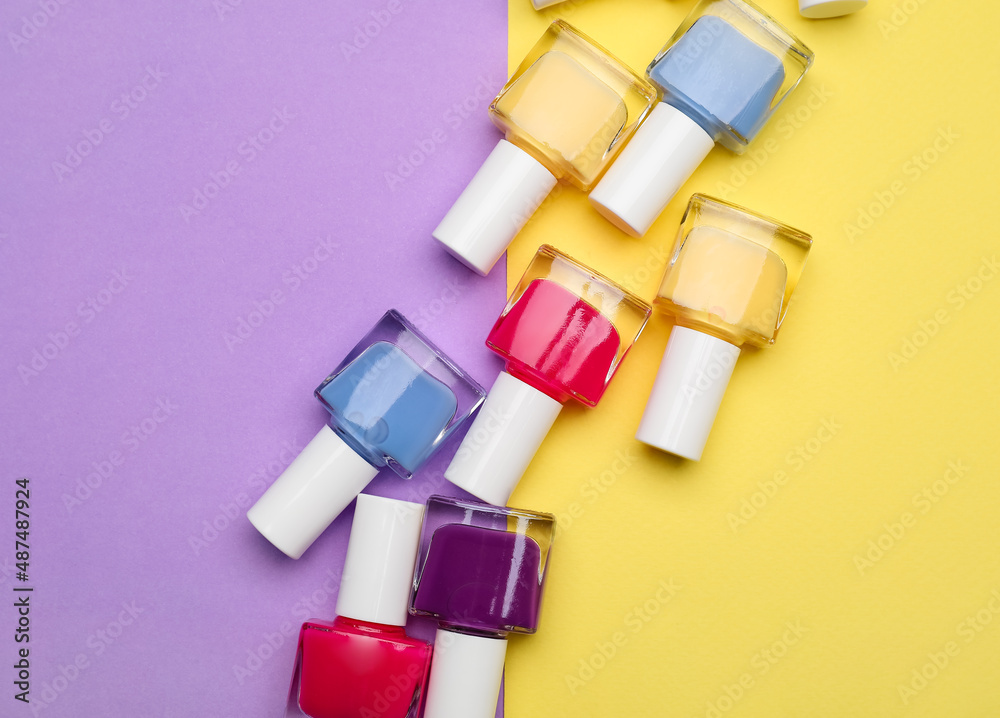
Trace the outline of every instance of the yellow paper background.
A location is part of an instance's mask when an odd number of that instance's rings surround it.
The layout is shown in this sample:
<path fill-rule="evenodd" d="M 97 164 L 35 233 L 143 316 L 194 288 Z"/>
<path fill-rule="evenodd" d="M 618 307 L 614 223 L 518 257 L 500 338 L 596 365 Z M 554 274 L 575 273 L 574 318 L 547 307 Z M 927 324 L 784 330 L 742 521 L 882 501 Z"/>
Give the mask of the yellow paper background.
<path fill-rule="evenodd" d="M 539 633 L 510 640 L 505 707 L 509 716 L 1000 716 L 1000 421 L 999 276 L 977 283 L 977 271 L 998 253 L 997 93 L 1000 88 L 997 3 L 876 0 L 855 16 L 818 22 L 800 18 L 794 0 L 771 0 L 763 7 L 811 46 L 818 58 L 808 75 L 752 146 L 759 153 L 740 158 L 717 147 L 643 239 L 629 238 L 601 219 L 576 189 L 566 189 L 540 210 L 515 241 L 508 255 L 508 284 L 513 286 L 539 243 L 551 243 L 651 300 L 687 199 L 695 191 L 726 198 L 813 234 L 814 247 L 775 347 L 741 357 L 701 463 L 684 462 L 645 447 L 633 437 L 668 336 L 669 322 L 655 314 L 597 409 L 565 408 L 510 503 L 556 513 L 560 520 Z M 664 0 L 582 0 L 535 12 L 527 0 L 510 0 L 509 59 L 512 70 L 551 20 L 562 16 L 641 72 L 694 4 Z M 879 198 L 888 208 L 858 235 L 844 228 Z M 910 359 L 892 364 L 907 338 L 921 345 Z M 952 483 L 944 481 L 950 462 L 970 467 Z M 888 548 L 867 565 L 870 540 Z M 970 296 L 961 307 L 954 291 L 962 284 Z M 936 500 L 914 499 L 927 488 Z M 927 152 L 923 169 L 911 159 Z"/>

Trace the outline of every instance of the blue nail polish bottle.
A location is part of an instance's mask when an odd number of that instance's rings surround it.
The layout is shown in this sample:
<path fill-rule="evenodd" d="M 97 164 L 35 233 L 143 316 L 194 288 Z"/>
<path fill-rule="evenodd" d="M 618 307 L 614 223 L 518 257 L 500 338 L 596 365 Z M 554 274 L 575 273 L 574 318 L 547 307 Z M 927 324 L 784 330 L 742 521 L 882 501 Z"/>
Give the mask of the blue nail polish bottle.
<path fill-rule="evenodd" d="M 331 416 L 328 422 L 247 514 L 252 524 L 278 548 L 297 559 L 384 466 L 390 468 L 403 478 L 409 478 L 424 462 L 482 403 L 486 392 L 399 313 L 391 309 L 314 392 Z"/>
<path fill-rule="evenodd" d="M 647 78 L 657 87 L 661 99 L 590 196 L 591 204 L 623 231 L 638 236 L 643 235 L 717 142 L 735 153 L 743 153 L 790 92 L 795 89 L 814 59 L 807 47 L 753 3 L 742 0 L 704 0 L 699 3 L 648 67 Z"/>

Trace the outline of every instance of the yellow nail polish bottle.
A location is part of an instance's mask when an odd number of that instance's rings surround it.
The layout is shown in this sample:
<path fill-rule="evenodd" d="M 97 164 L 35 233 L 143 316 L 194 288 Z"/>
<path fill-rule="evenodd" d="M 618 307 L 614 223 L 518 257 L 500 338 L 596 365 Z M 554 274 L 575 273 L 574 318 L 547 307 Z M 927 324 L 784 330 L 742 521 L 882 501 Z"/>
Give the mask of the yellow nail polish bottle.
<path fill-rule="evenodd" d="M 742 346 L 748 344 L 759 348 L 773 344 L 806 260 L 813 239 L 806 233 L 724 201 L 697 194 L 689 202 L 676 239 L 674 248 L 655 301 L 656 308 L 675 323 L 636 437 L 639 441 L 688 459 L 699 460 Z"/>
<path fill-rule="evenodd" d="M 490 118 L 505 134 L 432 235 L 451 253 L 478 273 L 486 275 L 531 215 L 559 180 L 589 191 L 656 101 L 654 87 L 570 24 L 557 19 L 532 48 L 490 106 Z"/>

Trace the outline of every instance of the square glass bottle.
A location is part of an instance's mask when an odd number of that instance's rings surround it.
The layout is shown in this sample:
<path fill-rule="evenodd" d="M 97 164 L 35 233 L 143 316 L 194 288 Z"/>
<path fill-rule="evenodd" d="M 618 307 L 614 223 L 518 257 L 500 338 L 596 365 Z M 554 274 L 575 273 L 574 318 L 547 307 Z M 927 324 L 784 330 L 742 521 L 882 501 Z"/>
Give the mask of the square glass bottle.
<path fill-rule="evenodd" d="M 812 238 L 802 231 L 724 201 L 697 194 L 691 198 L 679 228 L 674 248 L 655 301 L 656 308 L 675 322 L 636 437 L 639 441 L 691 460 L 699 460 L 742 346 L 766 347 L 774 343 L 811 248 Z"/>
<path fill-rule="evenodd" d="M 626 233 L 642 236 L 717 142 L 736 154 L 742 153 L 801 80 L 813 61 L 813 53 L 796 37 L 749 0 L 701 0 L 646 69 L 647 78 L 657 87 L 661 99 L 590 196 L 591 203 L 607 218 Z"/>
<path fill-rule="evenodd" d="M 249 521 L 273 544 L 292 558 L 298 558 L 384 466 L 407 479 L 472 415 L 484 400 L 484 390 L 396 310 L 389 310 L 314 392 L 331 417 L 328 422 L 248 512 Z"/>
<path fill-rule="evenodd" d="M 533 47 L 489 107 L 490 118 L 505 135 L 432 234 L 453 255 L 480 274 L 486 275 L 544 198 L 560 179 L 585 191 L 592 187 L 656 100 L 655 88 L 599 45 L 564 21 L 556 20 Z"/>

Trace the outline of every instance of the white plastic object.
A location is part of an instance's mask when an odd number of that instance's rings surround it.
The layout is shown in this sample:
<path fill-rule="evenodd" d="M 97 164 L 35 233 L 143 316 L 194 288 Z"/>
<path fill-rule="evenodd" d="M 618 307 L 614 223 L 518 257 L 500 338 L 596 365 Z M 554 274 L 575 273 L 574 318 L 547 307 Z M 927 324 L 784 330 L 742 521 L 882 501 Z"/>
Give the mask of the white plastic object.
<path fill-rule="evenodd" d="M 377 474 L 378 470 L 353 450 L 328 426 L 324 426 L 246 514 L 248 519 L 271 543 L 291 558 L 298 559 Z"/>
<path fill-rule="evenodd" d="M 358 495 L 336 607 L 336 615 L 383 625 L 403 626 L 406 622 L 409 596 L 417 554 L 424 507 L 420 504 L 370 495 Z"/>
<path fill-rule="evenodd" d="M 868 0 L 799 0 L 799 6 L 800 12 L 804 17 L 812 19 L 821 19 L 837 17 L 853 13 L 864 8 L 868 4 Z"/>
<path fill-rule="evenodd" d="M 562 408 L 561 403 L 509 374 L 501 371 L 451 463 L 445 472 L 445 478 L 487 503 L 502 506 L 506 505 L 513 490 L 524 473 Z"/>
<path fill-rule="evenodd" d="M 700 459 L 709 434 L 740 353 L 740 348 L 728 342 L 692 329 L 675 326 L 672 331 L 636 436 L 639 441 L 681 457 L 696 461 Z"/>
<path fill-rule="evenodd" d="M 483 277 L 489 272 L 530 217 L 556 184 L 557 178 L 533 157 L 506 140 L 501 139 L 432 234 L 453 255 Z"/>
<path fill-rule="evenodd" d="M 643 122 L 630 141 L 589 196 L 590 201 L 601 214 L 624 232 L 637 237 L 643 236 L 680 188 L 697 168 L 715 145 L 713 138 L 699 125 L 682 112 L 664 102 L 660 102 Z"/>
<path fill-rule="evenodd" d="M 507 643 L 506 639 L 464 634 L 439 628 L 436 633 L 424 714 L 424 718 L 494 718 L 501 684 Z"/>

